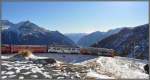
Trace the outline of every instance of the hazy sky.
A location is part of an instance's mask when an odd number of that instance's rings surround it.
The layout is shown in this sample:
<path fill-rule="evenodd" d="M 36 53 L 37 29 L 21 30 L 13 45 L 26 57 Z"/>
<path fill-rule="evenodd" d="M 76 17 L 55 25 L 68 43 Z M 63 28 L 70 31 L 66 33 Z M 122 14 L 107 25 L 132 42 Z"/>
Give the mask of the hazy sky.
<path fill-rule="evenodd" d="M 57 30 L 61 32 L 62 33 L 72 33 L 85 32 L 87 33 L 95 31 L 107 31 L 107 30 L 116 28 L 121 27 L 132 27 L 143 24 L 148 23 L 148 1 L 143 1 L 136 2 L 130 1 L 122 2 L 124 1 L 119 2 L 105 1 L 107 2 L 102 1 L 88 2 L 82 2 L 78 1 L 80 2 L 10 2 L 6 2 L 2 4 L 2 19 L 8 20 L 14 23 L 19 23 L 17 22 L 29 20 L 34 23 L 40 26 L 50 30 Z"/>

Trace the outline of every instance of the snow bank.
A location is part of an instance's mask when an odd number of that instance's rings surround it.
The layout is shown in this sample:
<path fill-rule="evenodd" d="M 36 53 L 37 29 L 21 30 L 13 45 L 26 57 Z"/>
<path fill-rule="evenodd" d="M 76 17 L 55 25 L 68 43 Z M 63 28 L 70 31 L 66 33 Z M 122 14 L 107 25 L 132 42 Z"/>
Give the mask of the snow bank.
<path fill-rule="evenodd" d="M 143 66 L 149 62 L 145 60 L 143 60 L 130 58 L 124 57 L 106 57 L 100 56 L 100 57 L 93 59 L 92 59 L 78 63 L 75 63 L 75 65 L 82 65 L 90 67 L 92 71 L 88 72 L 87 76 L 100 78 L 101 79 L 109 78 L 122 79 L 149 79 L 149 75 L 145 73 Z M 96 72 L 93 72 L 94 71 Z M 109 77 L 110 76 L 112 77 Z"/>
<path fill-rule="evenodd" d="M 98 58 L 93 58 L 95 59 L 91 59 L 84 61 L 76 63 L 72 63 L 75 65 L 85 65 L 91 62 L 93 62 Z"/>
<path fill-rule="evenodd" d="M 143 66 L 149 62 L 147 61 L 137 59 L 122 57 L 104 57 L 102 56 L 97 58 L 96 56 L 91 56 L 79 55 L 75 55 L 57 54 L 53 54 L 47 53 L 49 54 L 35 54 L 35 56 L 31 56 L 30 58 L 35 59 L 39 59 L 54 58 L 57 60 L 57 64 L 53 64 L 59 66 L 63 61 L 74 64 L 75 65 L 83 65 L 91 69 L 91 70 L 87 72 L 87 77 L 94 77 L 98 79 L 125 79 L 123 78 L 130 79 L 149 79 L 149 75 L 144 72 Z M 15 73 L 18 73 L 23 69 L 30 70 L 30 71 L 23 72 L 22 74 L 27 75 L 33 73 L 39 73 L 45 77 L 46 78 L 51 78 L 51 75 L 48 75 L 48 73 L 42 71 L 44 70 L 42 65 L 40 64 L 33 64 L 32 62 L 28 61 L 16 61 L 10 62 L 6 61 L 2 61 L 2 66 L 7 66 L 7 70 L 9 70 L 10 72 L 8 72 L 2 71 L 2 74 L 6 74 L 10 76 L 15 74 L 12 72 L 11 71 L 11 69 L 14 69 L 16 71 Z M 0 58 L 5 59 L 7 59 L 11 57 L 12 55 L 7 56 L 5 55 L 4 55 Z M 2 76 L 3 79 L 7 78 L 7 76 L 3 75 L 5 76 Z M 35 75 L 33 75 L 33 77 L 38 77 Z M 32 64 L 29 64 L 30 63 Z"/>
<path fill-rule="evenodd" d="M 132 60 L 132 59 L 127 58 L 123 58 L 119 57 L 120 58 L 116 57 L 115 58 L 109 57 L 99 57 L 96 61 L 96 62 L 99 66 L 101 70 L 105 71 L 107 73 L 111 73 L 114 77 L 119 79 L 121 78 L 125 79 L 123 78 L 130 79 L 147 79 L 149 78 L 149 74 L 148 76 L 144 71 L 142 67 L 146 64 L 141 62 L 140 62 Z"/>

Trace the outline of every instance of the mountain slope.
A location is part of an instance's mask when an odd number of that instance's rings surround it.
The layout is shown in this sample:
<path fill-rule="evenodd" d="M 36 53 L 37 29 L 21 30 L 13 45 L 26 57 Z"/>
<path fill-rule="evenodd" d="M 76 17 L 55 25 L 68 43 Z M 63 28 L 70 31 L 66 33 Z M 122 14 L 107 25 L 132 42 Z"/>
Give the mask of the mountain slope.
<path fill-rule="evenodd" d="M 125 56 L 138 58 L 143 59 L 148 59 L 149 51 L 148 53 L 149 45 L 149 25 L 147 24 L 143 25 L 141 25 L 134 28 L 133 29 L 127 28 L 122 29 L 119 33 L 112 35 L 104 39 L 93 45 L 91 46 L 96 47 L 110 48 L 116 50 L 120 56 Z"/>
<path fill-rule="evenodd" d="M 101 40 L 107 37 L 120 31 L 122 28 L 116 28 L 118 29 L 114 29 L 107 31 L 109 32 L 101 32 L 97 31 L 90 34 L 84 36 L 77 42 L 79 46 L 86 47 L 88 47 L 95 43 L 96 43 Z"/>
<path fill-rule="evenodd" d="M 1 21 L 4 26 L 11 26 L 7 29 L 3 29 L 2 32 L 2 44 L 19 44 L 40 45 L 54 44 L 65 45 L 75 46 L 75 43 L 67 37 L 60 33 L 61 32 L 55 31 L 50 31 L 40 27 L 37 25 L 29 21 L 27 21 L 21 22 L 17 24 L 13 24 L 12 22 L 13 26 L 8 24 L 3 23 L 3 21 Z"/>
<path fill-rule="evenodd" d="M 70 39 L 76 43 L 77 43 L 80 38 L 86 35 L 86 33 L 65 33 L 67 34 L 63 34 L 65 35 L 70 38 Z"/>
<path fill-rule="evenodd" d="M 97 31 L 95 32 L 94 32 L 90 34 L 84 36 L 76 43 L 82 47 L 87 47 L 93 44 L 97 41 L 101 39 L 99 38 L 103 38 L 104 37 L 104 33 L 102 32 Z"/>

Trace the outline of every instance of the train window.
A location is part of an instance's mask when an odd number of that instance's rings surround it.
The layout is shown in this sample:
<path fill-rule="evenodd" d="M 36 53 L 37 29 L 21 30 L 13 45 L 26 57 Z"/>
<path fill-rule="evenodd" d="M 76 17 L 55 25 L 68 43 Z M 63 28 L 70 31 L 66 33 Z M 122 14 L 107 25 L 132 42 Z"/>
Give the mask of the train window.
<path fill-rule="evenodd" d="M 59 50 L 61 48 L 58 48 L 55 50 Z"/>
<path fill-rule="evenodd" d="M 52 49 L 57 49 L 55 48 L 54 48 Z"/>

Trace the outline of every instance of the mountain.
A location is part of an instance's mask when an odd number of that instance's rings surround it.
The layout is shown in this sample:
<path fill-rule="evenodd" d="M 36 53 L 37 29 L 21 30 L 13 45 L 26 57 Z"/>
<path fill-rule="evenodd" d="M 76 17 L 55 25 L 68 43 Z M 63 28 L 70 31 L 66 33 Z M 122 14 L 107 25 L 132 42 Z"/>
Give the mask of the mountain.
<path fill-rule="evenodd" d="M 120 31 L 122 28 L 116 28 L 118 29 L 114 29 L 107 31 L 109 32 L 103 32 L 97 31 L 84 36 L 82 38 L 81 37 L 77 43 L 79 46 L 84 47 L 88 47 L 97 42 L 107 37 Z"/>
<path fill-rule="evenodd" d="M 76 43 L 82 47 L 86 47 L 91 45 L 95 43 L 97 41 L 101 39 L 99 38 L 103 38 L 104 33 L 102 32 L 97 31 L 95 32 L 94 32 L 90 34 L 86 35 L 79 39 L 80 40 Z"/>
<path fill-rule="evenodd" d="M 15 24 L 12 23 L 6 20 L 1 20 L 1 22 L 3 26 L 4 29 L 2 31 L 2 44 L 17 44 L 26 45 L 24 44 L 29 45 L 40 45 L 55 44 L 63 45 L 76 46 L 74 42 L 67 37 L 60 33 L 61 32 L 55 31 L 50 31 L 38 26 L 38 25 L 35 24 L 29 21 L 25 21 Z M 8 28 L 5 28 L 7 25 Z"/>
<path fill-rule="evenodd" d="M 68 37 L 73 41 L 76 43 L 77 43 L 80 38 L 86 35 L 86 33 L 65 33 L 67 34 L 63 34 Z"/>
<path fill-rule="evenodd" d="M 117 33 L 125 27 L 123 27 L 121 28 L 111 29 L 106 32 L 105 33 L 105 38 L 113 34 L 116 34 Z"/>
<path fill-rule="evenodd" d="M 149 53 L 149 26 L 148 24 L 144 24 L 146 25 L 142 25 L 132 28 L 123 28 L 120 32 L 110 36 L 100 41 L 99 42 L 92 45 L 94 47 L 98 47 L 109 48 L 113 49 L 117 51 L 118 55 L 123 56 L 132 57 L 142 59 L 148 59 Z"/>
<path fill-rule="evenodd" d="M 14 24 L 7 20 L 1 20 L 0 23 L 2 26 L 1 25 L 2 28 L 0 29 L 4 30 L 10 28 L 8 27 L 13 27 L 14 25 Z"/>

